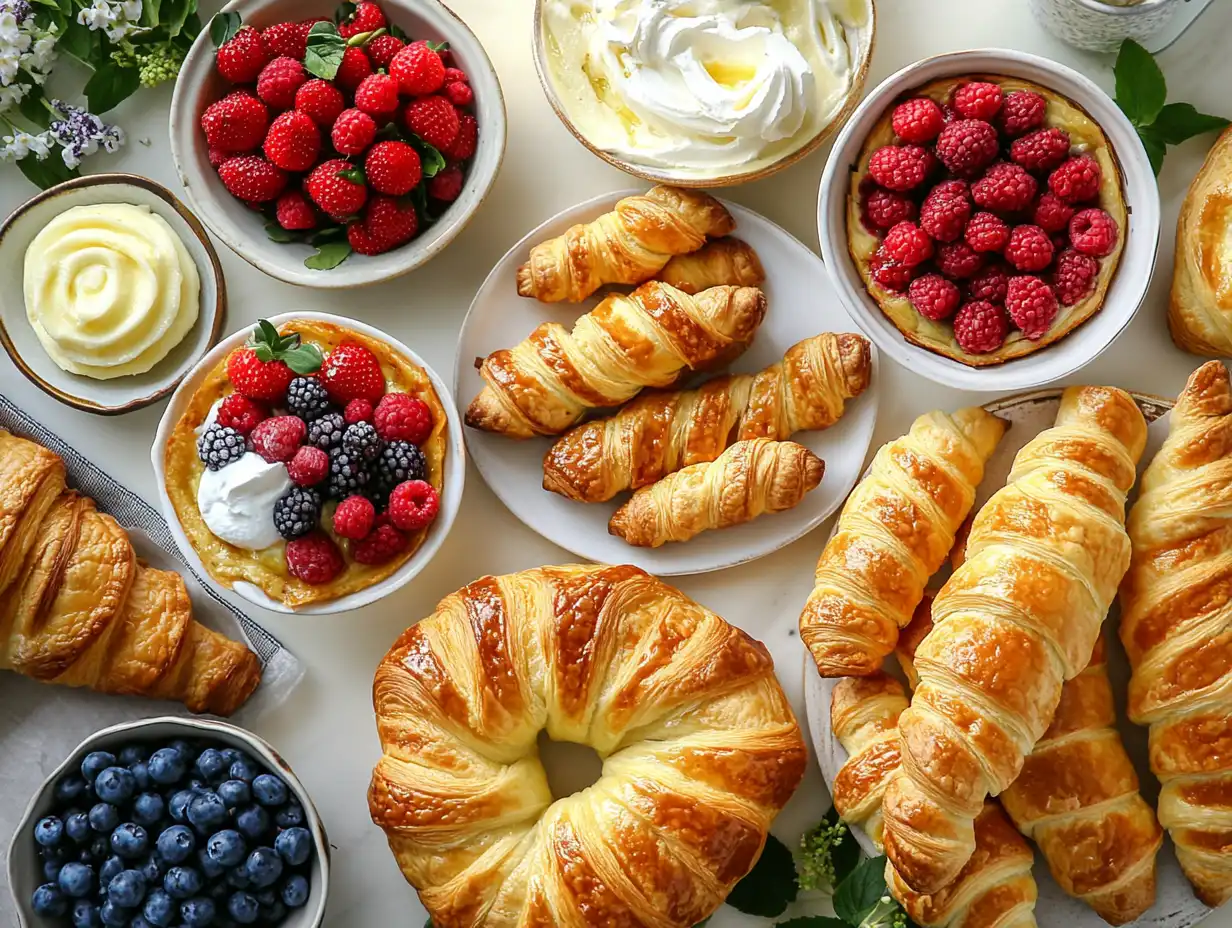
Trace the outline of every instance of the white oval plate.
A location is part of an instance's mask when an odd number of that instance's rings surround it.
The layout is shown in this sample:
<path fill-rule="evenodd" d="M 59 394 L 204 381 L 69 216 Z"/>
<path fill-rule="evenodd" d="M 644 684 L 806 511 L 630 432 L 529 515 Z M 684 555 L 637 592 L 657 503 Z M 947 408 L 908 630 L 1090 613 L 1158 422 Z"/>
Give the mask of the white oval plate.
<path fill-rule="evenodd" d="M 846 497 L 860 473 L 876 422 L 878 379 L 877 348 L 870 346 L 873 367 L 870 385 L 863 395 L 848 403 L 843 417 L 830 430 L 797 433 L 792 439 L 808 447 L 825 461 L 823 482 L 792 510 L 763 516 L 742 526 L 704 533 L 689 541 L 655 549 L 635 547 L 608 533 L 607 521 L 628 494 L 606 503 L 581 504 L 542 489 L 542 461 L 551 439 L 514 440 L 466 428 L 466 444 L 488 486 L 522 522 L 549 540 L 579 556 L 602 563 L 631 563 L 659 576 L 704 573 L 760 558 L 798 539 L 832 514 Z M 750 349 L 733 366 L 734 371 L 757 371 L 778 360 L 796 342 L 824 331 L 861 331 L 835 294 L 819 258 L 782 228 L 741 206 L 724 202 L 737 221 L 736 234 L 756 250 L 766 271 L 767 315 Z M 599 196 L 557 215 L 528 234 L 501 259 L 480 288 L 462 325 L 455 374 L 455 396 L 460 418 L 483 384 L 474 363 L 495 350 L 515 345 L 543 321 L 556 320 L 567 326 L 597 303 L 597 298 L 582 304 L 547 304 L 517 296 L 515 273 L 533 245 L 608 211 L 618 199 L 641 190 L 627 190 Z"/>
<path fill-rule="evenodd" d="M 1013 423 L 988 465 L 977 498 L 977 510 L 1004 482 L 1016 453 L 1039 432 L 1053 425 L 1062 390 L 1054 387 L 986 403 L 984 408 Z M 1170 840 L 1166 837 L 1158 861 L 1156 904 L 1131 925 L 1147 928 L 1188 928 L 1212 912 L 1195 897 L 1177 862 Z M 1117 704 L 1118 730 L 1140 776 L 1142 793 L 1154 809 L 1159 785 L 1149 770 L 1147 755 L 1147 729 L 1131 724 L 1125 714 L 1125 694 L 1129 673 L 1128 663 L 1116 634 L 1120 614 L 1115 603 L 1104 628 L 1108 639 L 1108 665 Z M 831 693 L 837 680 L 819 677 L 807 651 L 804 656 L 805 694 L 807 722 L 815 753 L 828 789 L 833 789 L 834 778 L 849 756 L 829 727 Z M 1041 928 L 1107 928 L 1106 924 L 1092 909 L 1064 893 L 1052 877 L 1045 862 L 1038 856 L 1033 871 L 1039 891 L 1035 914 Z M 1159 448 L 1167 432 L 1167 414 L 1173 401 L 1131 392 L 1149 422 L 1148 443 L 1140 465 L 1140 471 Z M 865 854 L 874 856 L 878 853 L 868 835 L 860 828 L 851 829 Z M 886 667 L 902 679 L 896 661 L 888 661 Z"/>

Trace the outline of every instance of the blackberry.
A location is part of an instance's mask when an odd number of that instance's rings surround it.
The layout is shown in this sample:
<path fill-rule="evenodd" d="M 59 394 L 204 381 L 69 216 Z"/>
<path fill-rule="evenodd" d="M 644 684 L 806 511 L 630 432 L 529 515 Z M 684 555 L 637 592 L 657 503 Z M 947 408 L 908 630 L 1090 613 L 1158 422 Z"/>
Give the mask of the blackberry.
<path fill-rule="evenodd" d="M 375 482 L 381 496 L 387 496 L 398 484 L 410 480 L 426 480 L 426 460 L 422 451 L 410 442 L 397 440 L 388 443 L 381 452 L 375 464 Z"/>
<path fill-rule="evenodd" d="M 322 499 L 320 493 L 313 488 L 293 487 L 277 500 L 274 507 L 273 516 L 275 525 L 280 535 L 287 540 L 292 540 L 308 534 L 317 527 L 321 513 Z"/>
<path fill-rule="evenodd" d="M 352 454 L 366 461 L 371 461 L 377 458 L 381 452 L 382 443 L 373 424 L 365 421 L 359 421 L 348 426 L 342 440 L 342 447 Z"/>
<path fill-rule="evenodd" d="M 330 470 L 328 486 L 329 495 L 334 498 L 341 499 L 354 494 L 362 494 L 367 487 L 370 480 L 370 475 L 364 461 L 341 447 L 336 447 L 329 452 L 330 462 Z"/>
<path fill-rule="evenodd" d="M 327 392 L 318 378 L 301 376 L 293 379 L 288 386 L 286 401 L 286 406 L 291 413 L 301 418 L 306 422 L 311 422 L 330 411 L 331 403 Z"/>
<path fill-rule="evenodd" d="M 245 438 L 238 430 L 215 423 L 205 430 L 198 440 L 199 457 L 209 470 L 216 471 L 236 461 L 247 452 Z"/>
<path fill-rule="evenodd" d="M 340 446 L 346 427 L 343 414 L 330 411 L 308 424 L 307 439 L 310 444 L 327 451 Z"/>

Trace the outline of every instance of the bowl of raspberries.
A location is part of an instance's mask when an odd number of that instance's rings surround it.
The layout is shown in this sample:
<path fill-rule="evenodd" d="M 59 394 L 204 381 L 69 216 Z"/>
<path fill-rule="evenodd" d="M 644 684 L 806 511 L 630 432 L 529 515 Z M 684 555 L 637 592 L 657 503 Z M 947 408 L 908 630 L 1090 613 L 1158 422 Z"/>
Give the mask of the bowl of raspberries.
<path fill-rule="evenodd" d="M 896 361 L 936 381 L 961 389 L 996 391 L 1036 387 L 1079 369 L 1105 349 L 1133 318 L 1148 288 L 1159 240 L 1159 201 L 1153 171 L 1131 124 L 1102 90 L 1078 73 L 1056 63 L 1019 52 L 991 49 L 942 55 L 913 64 L 887 79 L 864 101 L 840 135 L 823 176 L 818 199 L 822 255 L 839 292 L 868 335 Z"/>
<path fill-rule="evenodd" d="M 188 203 L 215 235 L 258 269 L 288 283 L 319 288 L 345 288 L 383 281 L 415 269 L 438 253 L 458 234 L 479 207 L 495 179 L 505 148 L 505 111 L 499 82 L 485 51 L 468 27 L 436 0 L 362 0 L 338 4 L 330 0 L 235 0 L 216 14 L 191 48 L 176 83 L 170 122 L 172 152 Z"/>

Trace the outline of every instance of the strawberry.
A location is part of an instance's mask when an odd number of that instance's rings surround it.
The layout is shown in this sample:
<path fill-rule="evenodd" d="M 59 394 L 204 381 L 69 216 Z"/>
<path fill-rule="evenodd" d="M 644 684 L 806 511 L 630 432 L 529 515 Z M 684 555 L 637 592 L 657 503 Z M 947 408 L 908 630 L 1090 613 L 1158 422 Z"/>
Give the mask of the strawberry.
<path fill-rule="evenodd" d="M 334 159 L 318 165 L 307 178 L 307 192 L 317 206 L 335 219 L 343 219 L 357 214 L 367 200 L 367 187 L 362 181 L 355 178 L 356 173 L 362 179 L 362 171 L 348 162 L 340 159 Z"/>
<path fill-rule="evenodd" d="M 418 233 L 418 218 L 414 206 L 409 203 L 402 203 L 394 197 L 377 195 L 373 197 L 367 208 L 364 223 L 364 227 L 369 236 L 383 251 L 398 247 L 411 240 Z"/>
<path fill-rule="evenodd" d="M 306 114 L 323 129 L 332 127 L 346 106 L 345 98 L 340 90 L 331 83 L 318 78 L 314 78 L 301 85 L 295 95 L 294 108 Z"/>
<path fill-rule="evenodd" d="M 256 80 L 261 71 L 269 61 L 270 56 L 260 33 L 251 27 L 243 26 L 234 36 L 218 49 L 216 56 L 216 67 L 223 76 L 234 83 L 250 83 Z"/>
<path fill-rule="evenodd" d="M 368 348 L 354 342 L 343 342 L 325 357 L 321 370 L 320 378 L 331 398 L 337 403 L 344 405 L 357 398 L 364 398 L 376 403 L 385 392 L 385 381 L 378 359 Z"/>
<path fill-rule="evenodd" d="M 374 67 L 388 71 L 394 57 L 405 47 L 405 43 L 400 39 L 392 35 L 386 34 L 370 40 L 364 47 L 365 51 Z"/>
<path fill-rule="evenodd" d="M 278 57 L 269 62 L 262 70 L 257 80 L 257 95 L 270 106 L 279 110 L 290 109 L 294 104 L 297 91 L 307 80 L 308 76 L 300 62 L 292 57 Z"/>
<path fill-rule="evenodd" d="M 358 109 L 351 108 L 344 111 L 338 116 L 331 129 L 331 140 L 335 149 L 343 155 L 358 155 L 365 151 L 375 138 L 377 126 L 372 117 Z"/>
<path fill-rule="evenodd" d="M 444 96 L 434 95 L 414 99 L 407 104 L 403 116 L 407 128 L 428 143 L 441 150 L 449 148 L 456 140 L 460 131 L 460 120 L 458 112 Z"/>
<path fill-rule="evenodd" d="M 347 226 L 347 234 L 348 244 L 355 253 L 366 256 L 373 256 L 381 254 L 388 250 L 368 233 L 362 222 L 354 222 Z"/>
<path fill-rule="evenodd" d="M 369 151 L 365 160 L 365 171 L 369 184 L 374 191 L 395 196 L 407 194 L 419 184 L 422 174 L 420 157 L 413 147 L 402 141 L 384 141 L 376 144 Z"/>
<path fill-rule="evenodd" d="M 410 96 L 421 96 L 435 93 L 443 86 L 445 79 L 445 66 L 440 55 L 423 41 L 412 43 L 399 51 L 390 63 L 389 72 L 398 82 L 403 94 Z"/>
<path fill-rule="evenodd" d="M 244 91 L 236 91 L 210 105 L 202 116 L 201 125 L 210 148 L 223 152 L 245 152 L 258 148 L 268 128 L 269 116 L 267 108 L 261 101 Z"/>
<path fill-rule="evenodd" d="M 312 204 L 306 196 L 298 190 L 289 190 L 279 197 L 276 207 L 276 220 L 282 228 L 293 231 L 314 229 L 317 224 L 316 212 Z"/>
<path fill-rule="evenodd" d="M 446 83 L 442 89 L 442 94 L 452 103 L 456 106 L 462 107 L 471 105 L 474 100 L 474 96 L 473 91 L 468 84 L 461 82 Z"/>
<path fill-rule="evenodd" d="M 345 51 L 340 65 L 334 79 L 335 83 L 345 91 L 354 92 L 365 77 L 372 73 L 373 69 L 370 60 L 362 49 L 358 47 L 348 47 Z"/>
<path fill-rule="evenodd" d="M 460 195 L 464 182 L 463 174 L 461 168 L 456 165 L 451 165 L 437 174 L 429 180 L 427 190 L 429 196 L 436 200 L 447 203 L 452 202 Z"/>
<path fill-rule="evenodd" d="M 318 156 L 321 144 L 320 132 L 315 122 L 308 116 L 295 110 L 290 110 L 278 116 L 271 125 L 264 143 L 264 153 L 273 164 L 288 171 L 305 171 L 312 167 Z"/>
<path fill-rule="evenodd" d="M 270 54 L 281 57 L 287 57 L 300 61 L 305 57 L 307 37 L 312 24 L 311 20 L 300 22 L 283 22 L 272 25 L 263 30 L 262 37 Z"/>
<path fill-rule="evenodd" d="M 252 400 L 279 403 L 285 399 L 287 388 L 296 374 L 307 374 L 320 369 L 322 362 L 321 352 L 314 345 L 302 344 L 298 332 L 283 336 L 267 320 L 259 320 L 245 345 L 229 354 L 226 364 L 227 374 L 236 392 Z"/>
<path fill-rule="evenodd" d="M 250 155 L 232 158 L 219 167 L 219 176 L 227 190 L 235 197 L 249 203 L 262 203 L 276 199 L 285 189 L 287 182 L 287 176 L 284 171 L 260 156 Z"/>
<path fill-rule="evenodd" d="M 465 161 L 474 155 L 477 145 L 478 124 L 475 116 L 469 113 L 460 113 L 459 118 L 459 132 L 452 144 L 441 151 L 445 156 L 455 162 Z"/>
<path fill-rule="evenodd" d="M 356 90 L 354 96 L 355 107 L 382 121 L 396 112 L 399 105 L 398 84 L 390 75 L 379 73 L 374 73 L 365 78 Z"/>
<path fill-rule="evenodd" d="M 348 19 L 338 25 L 338 33 L 345 39 L 349 39 L 357 35 L 375 31 L 387 26 L 386 18 L 377 4 L 366 0 L 362 0 L 355 5 L 354 11 Z"/>

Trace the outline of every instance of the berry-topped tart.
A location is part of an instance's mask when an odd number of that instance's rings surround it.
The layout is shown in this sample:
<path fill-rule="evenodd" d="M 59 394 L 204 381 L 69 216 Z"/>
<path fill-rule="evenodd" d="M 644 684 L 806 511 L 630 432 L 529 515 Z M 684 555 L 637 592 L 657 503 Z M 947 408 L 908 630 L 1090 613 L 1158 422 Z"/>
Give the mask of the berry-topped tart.
<path fill-rule="evenodd" d="M 878 120 L 865 142 L 851 178 L 847 212 L 848 248 L 868 291 L 885 315 L 910 342 L 972 367 L 994 365 L 1032 353 L 1067 335 L 1101 308 L 1125 244 L 1127 214 L 1120 163 L 1102 129 L 1079 105 L 1047 88 L 1025 80 L 990 74 L 938 79 L 903 97 Z"/>
<path fill-rule="evenodd" d="M 294 319 L 277 328 L 267 321 L 258 322 L 246 344 L 234 350 L 205 377 L 172 431 L 165 450 L 166 489 L 185 534 L 213 578 L 226 587 L 243 580 L 290 608 L 333 599 L 365 588 L 392 574 L 420 547 L 439 510 L 447 445 L 446 412 L 425 370 L 383 342 L 344 326 L 316 319 Z"/>

